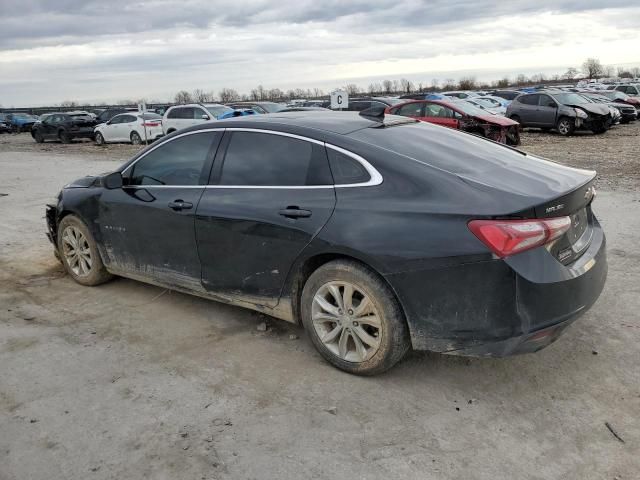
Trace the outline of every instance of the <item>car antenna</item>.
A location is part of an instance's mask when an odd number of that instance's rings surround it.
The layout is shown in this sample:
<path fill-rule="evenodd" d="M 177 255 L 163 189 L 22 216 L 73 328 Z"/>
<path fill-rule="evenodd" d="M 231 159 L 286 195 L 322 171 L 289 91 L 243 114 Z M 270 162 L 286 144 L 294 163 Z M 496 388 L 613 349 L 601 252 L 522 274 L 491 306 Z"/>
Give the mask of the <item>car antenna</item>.
<path fill-rule="evenodd" d="M 382 123 L 384 122 L 385 114 L 385 107 L 381 106 L 374 106 L 359 112 L 359 115 L 371 120 Z"/>

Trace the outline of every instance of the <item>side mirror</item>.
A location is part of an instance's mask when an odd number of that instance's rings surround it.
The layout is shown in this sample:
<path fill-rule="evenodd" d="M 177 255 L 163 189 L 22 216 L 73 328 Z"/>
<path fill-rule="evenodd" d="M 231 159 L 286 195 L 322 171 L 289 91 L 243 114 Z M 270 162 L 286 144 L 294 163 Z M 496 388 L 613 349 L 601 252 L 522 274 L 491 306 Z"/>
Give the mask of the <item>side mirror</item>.
<path fill-rule="evenodd" d="M 109 189 L 117 189 L 122 188 L 123 184 L 123 180 L 122 176 L 120 172 L 113 172 L 103 177 L 102 181 L 104 188 Z"/>
<path fill-rule="evenodd" d="M 203 120 L 209 120 L 210 118 L 210 116 L 206 114 L 203 114 L 202 117 Z"/>

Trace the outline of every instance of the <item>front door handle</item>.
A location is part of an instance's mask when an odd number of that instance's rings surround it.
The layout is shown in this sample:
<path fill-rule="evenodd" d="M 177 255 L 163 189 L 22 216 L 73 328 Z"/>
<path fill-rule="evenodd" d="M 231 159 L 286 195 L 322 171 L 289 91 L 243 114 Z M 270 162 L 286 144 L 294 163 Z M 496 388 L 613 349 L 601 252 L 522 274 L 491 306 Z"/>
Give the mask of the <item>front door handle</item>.
<path fill-rule="evenodd" d="M 179 199 L 168 203 L 168 207 L 176 211 L 178 211 L 190 209 L 193 207 L 193 204 L 189 202 L 184 202 L 183 200 Z"/>
<path fill-rule="evenodd" d="M 309 210 L 300 209 L 299 207 L 293 207 L 291 206 L 284 209 L 279 210 L 279 215 L 289 218 L 306 218 L 311 216 L 312 212 Z"/>

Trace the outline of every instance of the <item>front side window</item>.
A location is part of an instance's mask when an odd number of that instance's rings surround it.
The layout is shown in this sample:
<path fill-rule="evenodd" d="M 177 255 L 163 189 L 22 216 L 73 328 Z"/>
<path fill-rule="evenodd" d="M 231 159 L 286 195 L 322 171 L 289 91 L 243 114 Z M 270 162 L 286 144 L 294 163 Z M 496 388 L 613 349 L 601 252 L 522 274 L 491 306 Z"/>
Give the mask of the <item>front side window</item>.
<path fill-rule="evenodd" d="M 518 101 L 523 104 L 530 105 L 537 105 L 539 96 L 538 94 L 534 94 L 530 95 L 526 95 L 519 97 L 518 96 Z"/>
<path fill-rule="evenodd" d="M 129 180 L 127 185 L 150 185 L 187 186 L 198 185 L 213 142 L 219 139 L 220 134 L 216 132 L 204 132 L 182 136 L 161 145 L 146 155 L 133 165 Z"/>
<path fill-rule="evenodd" d="M 295 186 L 328 185 L 332 184 L 331 174 L 322 147 L 306 141 L 275 134 L 269 134 L 249 132 L 233 132 L 224 159 L 219 184 L 223 185 L 244 186 Z"/>
<path fill-rule="evenodd" d="M 437 104 L 425 104 L 425 117 L 446 118 L 451 119 L 456 118 L 455 112 L 451 109 L 441 105 Z"/>

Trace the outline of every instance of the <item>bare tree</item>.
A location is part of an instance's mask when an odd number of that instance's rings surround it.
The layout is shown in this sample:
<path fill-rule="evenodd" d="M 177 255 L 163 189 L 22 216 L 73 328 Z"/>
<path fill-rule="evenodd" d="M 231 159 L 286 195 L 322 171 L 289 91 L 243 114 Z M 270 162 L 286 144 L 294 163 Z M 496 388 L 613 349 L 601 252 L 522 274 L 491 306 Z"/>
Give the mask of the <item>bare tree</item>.
<path fill-rule="evenodd" d="M 391 80 L 383 80 L 382 83 L 384 93 L 389 94 L 391 93 L 393 86 L 393 84 Z"/>
<path fill-rule="evenodd" d="M 595 58 L 587 58 L 582 65 L 583 72 L 587 78 L 592 79 L 596 79 L 600 77 L 604 74 L 604 68 L 599 59 Z"/>
<path fill-rule="evenodd" d="M 431 82 L 431 89 L 434 90 L 438 90 L 439 88 L 439 81 L 437 78 L 433 78 Z"/>
<path fill-rule="evenodd" d="M 213 92 L 206 92 L 203 90 L 199 89 L 195 89 L 192 93 L 192 98 L 194 102 L 200 103 L 213 102 L 214 100 L 214 96 Z"/>
<path fill-rule="evenodd" d="M 640 67 L 633 67 L 630 71 L 635 79 L 640 77 Z"/>
<path fill-rule="evenodd" d="M 468 76 L 470 77 L 462 77 L 459 82 L 459 89 L 464 90 L 471 90 L 476 88 L 476 78 L 472 76 Z"/>
<path fill-rule="evenodd" d="M 348 84 L 343 87 L 349 96 L 353 96 L 357 95 L 359 91 L 359 87 L 355 84 Z"/>
<path fill-rule="evenodd" d="M 444 83 L 442 88 L 445 90 L 451 90 L 456 88 L 456 84 L 454 79 L 450 78 L 444 80 Z"/>
<path fill-rule="evenodd" d="M 414 86 L 412 82 L 407 79 L 403 78 L 400 81 L 402 91 L 408 94 L 412 92 L 414 88 Z"/>
<path fill-rule="evenodd" d="M 529 81 L 527 77 L 523 74 L 518 74 L 516 78 L 516 85 L 524 85 L 528 83 L 529 83 Z"/>
<path fill-rule="evenodd" d="M 78 102 L 70 100 L 66 100 L 60 103 L 60 107 L 67 108 L 72 108 L 77 106 L 78 104 Z"/>
<path fill-rule="evenodd" d="M 498 88 L 506 88 L 510 85 L 510 81 L 508 77 L 505 77 L 497 81 L 496 86 Z"/>
<path fill-rule="evenodd" d="M 400 84 L 399 80 L 395 79 L 393 81 L 393 92 L 396 93 L 400 91 Z"/>
<path fill-rule="evenodd" d="M 188 91 L 182 90 L 175 94 L 174 101 L 177 104 L 184 104 L 191 103 L 192 99 L 191 95 Z"/>
<path fill-rule="evenodd" d="M 227 103 L 238 99 L 240 96 L 236 90 L 235 89 L 227 88 L 222 88 L 220 92 L 219 93 L 220 101 L 223 103 Z"/>
<path fill-rule="evenodd" d="M 614 75 L 614 67 L 609 65 L 604 67 L 604 76 L 607 78 L 612 78 Z"/>
<path fill-rule="evenodd" d="M 563 78 L 564 78 L 568 80 L 573 80 L 579 72 L 578 69 L 577 69 L 573 67 L 569 67 L 565 73 L 563 74 Z"/>

